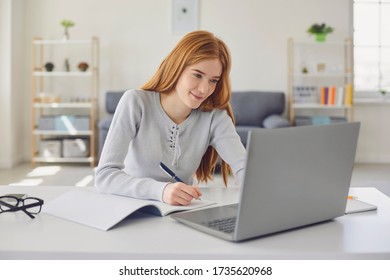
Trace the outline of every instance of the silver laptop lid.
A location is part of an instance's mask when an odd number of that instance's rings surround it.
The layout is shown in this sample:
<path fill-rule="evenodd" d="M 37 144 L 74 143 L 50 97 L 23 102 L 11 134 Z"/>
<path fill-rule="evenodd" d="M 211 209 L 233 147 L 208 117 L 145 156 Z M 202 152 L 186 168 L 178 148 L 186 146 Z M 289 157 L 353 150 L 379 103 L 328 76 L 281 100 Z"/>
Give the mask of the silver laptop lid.
<path fill-rule="evenodd" d="M 241 240 L 298 227 L 331 219 L 344 214 L 354 161 L 360 124 L 356 123 L 343 123 L 327 125 L 294 127 L 278 129 L 258 129 L 251 131 L 249 135 L 247 160 L 243 185 L 240 197 L 237 224 L 233 240 Z"/>

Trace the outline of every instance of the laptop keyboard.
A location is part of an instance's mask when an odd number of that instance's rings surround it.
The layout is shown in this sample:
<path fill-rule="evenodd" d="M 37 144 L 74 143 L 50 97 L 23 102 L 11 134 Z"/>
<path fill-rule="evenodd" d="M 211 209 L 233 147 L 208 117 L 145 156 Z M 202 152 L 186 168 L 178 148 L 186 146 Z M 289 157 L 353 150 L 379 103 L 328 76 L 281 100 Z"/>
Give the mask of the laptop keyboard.
<path fill-rule="evenodd" d="M 228 217 L 230 218 L 218 219 L 213 220 L 206 222 L 204 222 L 201 224 L 209 228 L 224 232 L 229 234 L 234 232 L 236 223 L 236 217 Z"/>

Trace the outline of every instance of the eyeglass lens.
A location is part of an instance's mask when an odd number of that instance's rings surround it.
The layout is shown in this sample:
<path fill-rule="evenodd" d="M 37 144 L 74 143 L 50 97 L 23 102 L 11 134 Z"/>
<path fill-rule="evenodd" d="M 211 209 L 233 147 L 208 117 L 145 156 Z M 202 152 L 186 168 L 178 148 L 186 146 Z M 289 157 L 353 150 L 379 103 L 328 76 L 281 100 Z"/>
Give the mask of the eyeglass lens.
<path fill-rule="evenodd" d="M 5 204 L 0 204 L 0 208 L 5 211 L 9 210 L 11 207 L 7 206 L 9 205 L 13 207 L 19 206 L 18 205 L 19 202 L 17 198 L 11 197 L 0 197 L 1 201 L 5 202 Z"/>
<path fill-rule="evenodd" d="M 34 204 L 39 204 L 32 207 L 27 208 L 26 211 L 33 214 L 38 214 L 41 210 L 42 205 L 37 203 L 40 201 L 34 198 L 25 198 L 24 201 L 24 205 L 27 206 Z"/>
<path fill-rule="evenodd" d="M 30 213 L 33 214 L 38 214 L 41 210 L 42 205 L 40 204 L 38 199 L 34 198 L 26 198 L 23 200 L 23 205 L 27 207 L 26 209 L 25 210 Z M 8 196 L 10 197 L 0 197 L 1 201 L 5 202 L 5 204 L 0 204 L 0 209 L 4 211 L 10 210 L 11 206 L 13 207 L 22 206 L 18 204 L 21 201 L 14 197 Z M 32 204 L 37 204 L 29 208 L 28 206 L 32 205 L 34 205 Z"/>

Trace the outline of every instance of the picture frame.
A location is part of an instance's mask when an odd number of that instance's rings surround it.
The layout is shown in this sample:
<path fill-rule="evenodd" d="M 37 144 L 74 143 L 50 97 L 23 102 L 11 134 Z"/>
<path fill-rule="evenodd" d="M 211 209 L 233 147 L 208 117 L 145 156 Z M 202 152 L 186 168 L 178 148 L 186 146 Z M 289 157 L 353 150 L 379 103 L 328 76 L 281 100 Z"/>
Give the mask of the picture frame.
<path fill-rule="evenodd" d="M 172 0 L 172 34 L 179 34 L 186 33 L 192 31 L 197 30 L 199 26 L 199 0 Z"/>

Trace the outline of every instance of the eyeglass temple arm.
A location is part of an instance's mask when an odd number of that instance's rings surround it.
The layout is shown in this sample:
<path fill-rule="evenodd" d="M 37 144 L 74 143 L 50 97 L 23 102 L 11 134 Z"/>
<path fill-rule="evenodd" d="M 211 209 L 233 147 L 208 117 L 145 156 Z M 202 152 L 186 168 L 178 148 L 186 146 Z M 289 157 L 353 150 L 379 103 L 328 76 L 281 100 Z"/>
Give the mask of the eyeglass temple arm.
<path fill-rule="evenodd" d="M 41 205 L 41 203 L 39 202 L 34 203 L 27 206 L 26 205 L 18 207 L 14 206 L 3 201 L 0 201 L 0 205 L 1 204 L 5 206 L 11 208 L 8 210 L 2 212 L 15 212 L 20 210 L 22 211 L 29 216 L 29 217 L 34 219 L 36 217 L 32 215 L 32 214 L 27 211 L 26 210 L 26 209 L 37 206 Z"/>
<path fill-rule="evenodd" d="M 12 205 L 5 202 L 1 200 L 0 199 L 0 204 L 10 208 L 14 208 L 16 207 Z"/>
<path fill-rule="evenodd" d="M 27 209 L 21 209 L 23 212 L 31 218 L 33 219 L 36 217 L 27 211 L 25 210 Z"/>

